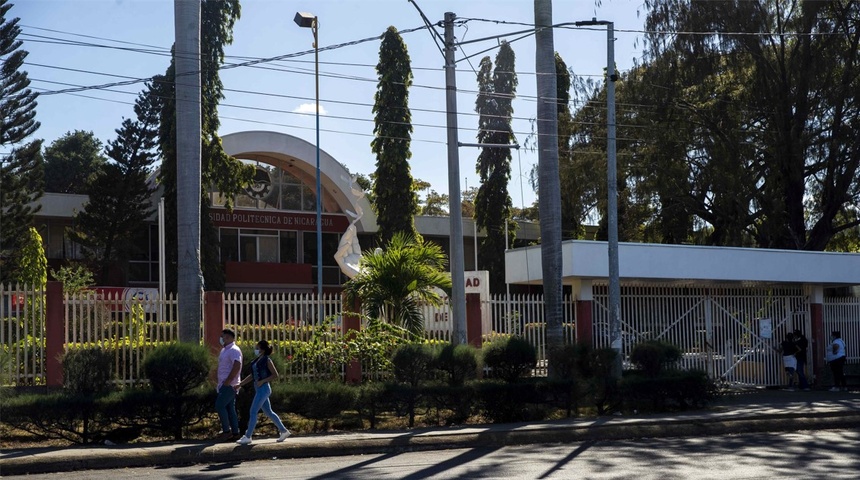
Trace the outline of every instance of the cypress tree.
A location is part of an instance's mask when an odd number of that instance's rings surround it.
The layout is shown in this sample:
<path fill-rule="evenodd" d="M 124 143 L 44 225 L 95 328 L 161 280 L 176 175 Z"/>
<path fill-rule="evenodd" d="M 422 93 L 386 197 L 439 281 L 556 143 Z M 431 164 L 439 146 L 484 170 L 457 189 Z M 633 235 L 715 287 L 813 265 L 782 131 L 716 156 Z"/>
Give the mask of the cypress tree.
<path fill-rule="evenodd" d="M 419 210 L 417 193 L 413 188 L 413 182 L 408 161 L 411 157 L 410 145 L 412 132 L 411 113 L 408 107 L 408 90 L 412 83 L 410 60 L 405 43 L 395 27 L 391 26 L 383 34 L 376 68 L 379 80 L 373 110 L 375 116 L 374 139 L 371 143 L 371 148 L 377 159 L 373 190 L 381 244 L 389 244 L 395 233 L 402 232 L 413 237 L 418 236 L 414 226 L 414 216 Z"/>

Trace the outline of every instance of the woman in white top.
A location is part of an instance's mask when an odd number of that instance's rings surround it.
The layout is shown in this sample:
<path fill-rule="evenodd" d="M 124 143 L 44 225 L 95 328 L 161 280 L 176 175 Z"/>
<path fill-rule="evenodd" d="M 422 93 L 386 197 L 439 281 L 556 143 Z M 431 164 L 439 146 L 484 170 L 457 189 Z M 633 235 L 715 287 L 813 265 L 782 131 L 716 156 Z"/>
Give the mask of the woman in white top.
<path fill-rule="evenodd" d="M 847 385 L 844 373 L 844 366 L 846 362 L 846 349 L 844 341 L 841 338 L 841 334 L 838 330 L 831 333 L 831 343 L 829 348 L 826 353 L 826 359 L 832 371 L 834 380 L 834 387 L 829 391 L 847 391 Z"/>

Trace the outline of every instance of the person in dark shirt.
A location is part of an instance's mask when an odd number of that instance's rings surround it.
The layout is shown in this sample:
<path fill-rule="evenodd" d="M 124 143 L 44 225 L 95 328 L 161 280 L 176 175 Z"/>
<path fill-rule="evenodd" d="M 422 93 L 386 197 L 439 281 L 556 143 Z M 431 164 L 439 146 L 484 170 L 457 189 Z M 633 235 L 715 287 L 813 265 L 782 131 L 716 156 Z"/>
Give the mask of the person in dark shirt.
<path fill-rule="evenodd" d="M 805 372 L 805 368 L 807 361 L 807 353 L 809 345 L 809 342 L 801 330 L 797 329 L 794 332 L 794 342 L 798 352 L 795 353 L 796 361 L 796 372 L 799 380 L 800 388 L 805 391 L 809 391 L 810 390 L 807 378 Z"/>

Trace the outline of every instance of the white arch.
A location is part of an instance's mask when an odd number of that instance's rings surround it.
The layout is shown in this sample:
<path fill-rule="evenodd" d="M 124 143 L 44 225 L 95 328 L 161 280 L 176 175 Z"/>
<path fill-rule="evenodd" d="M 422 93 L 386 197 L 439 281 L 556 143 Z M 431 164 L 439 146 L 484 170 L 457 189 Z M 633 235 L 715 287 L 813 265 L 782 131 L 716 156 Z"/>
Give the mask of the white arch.
<path fill-rule="evenodd" d="M 298 171 L 289 170 L 309 185 L 315 185 L 316 159 L 316 147 L 307 141 L 287 134 L 270 131 L 244 131 L 223 135 L 222 142 L 225 153 L 235 157 L 271 163 L 272 159 L 280 161 L 282 169 L 291 167 Z M 324 208 L 328 209 L 325 202 L 331 199 L 337 204 L 337 210 L 355 212 L 358 207 L 364 212 L 357 224 L 357 229 L 362 232 L 377 232 L 376 216 L 366 198 L 357 199 L 351 194 L 349 173 L 342 165 L 324 151 L 320 150 L 321 187 L 324 193 Z"/>

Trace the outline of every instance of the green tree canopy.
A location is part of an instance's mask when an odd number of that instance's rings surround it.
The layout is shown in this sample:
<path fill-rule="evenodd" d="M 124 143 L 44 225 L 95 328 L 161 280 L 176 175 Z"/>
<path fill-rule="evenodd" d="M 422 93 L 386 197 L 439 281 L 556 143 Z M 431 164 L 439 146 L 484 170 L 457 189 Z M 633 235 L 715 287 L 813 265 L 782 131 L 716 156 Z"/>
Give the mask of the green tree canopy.
<path fill-rule="evenodd" d="M 373 190 L 381 244 L 389 242 L 398 231 L 417 237 L 414 225 L 414 216 L 419 210 L 417 194 L 414 189 L 409 162 L 411 155 L 410 147 L 412 130 L 411 115 L 408 105 L 408 90 L 412 83 L 412 74 L 409 57 L 405 43 L 395 27 L 391 26 L 383 33 L 376 69 L 379 78 L 373 110 L 375 116 L 374 137 L 371 143 L 372 152 L 376 155 L 376 169 Z"/>
<path fill-rule="evenodd" d="M 835 238 L 846 245 L 860 223 L 855 210 L 860 201 L 860 149 L 856 133 L 860 125 L 860 3 L 855 1 L 785 2 L 774 0 L 739 1 L 648 0 L 647 5 L 645 63 L 626 73 L 617 85 L 619 193 L 619 237 L 628 240 L 814 250 L 825 250 Z M 582 171 L 589 151 L 605 156 L 605 112 L 592 107 L 606 100 L 602 88 L 588 92 L 575 115 L 571 171 Z M 583 207 L 576 215 L 604 219 L 601 186 L 582 174 L 564 185 L 584 184 L 584 194 L 577 195 Z M 606 161 L 596 163 L 592 178 L 600 179 Z M 673 31 L 699 32 L 694 35 L 665 35 Z"/>
<path fill-rule="evenodd" d="M 53 141 L 44 151 L 45 167 L 45 190 L 49 192 L 77 194 L 85 194 L 92 179 L 99 174 L 107 160 L 102 153 L 103 143 L 90 131 L 74 130 Z"/>

